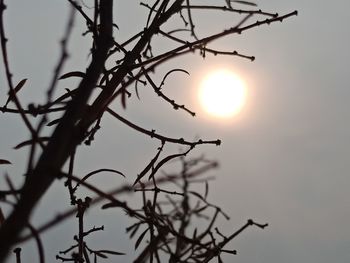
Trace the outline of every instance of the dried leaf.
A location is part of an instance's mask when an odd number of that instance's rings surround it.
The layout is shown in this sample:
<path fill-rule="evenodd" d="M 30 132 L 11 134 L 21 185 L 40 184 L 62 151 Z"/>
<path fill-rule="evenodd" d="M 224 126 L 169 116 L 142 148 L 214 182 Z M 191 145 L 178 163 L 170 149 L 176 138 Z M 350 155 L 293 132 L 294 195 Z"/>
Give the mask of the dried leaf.
<path fill-rule="evenodd" d="M 118 174 L 124 177 L 125 177 L 125 175 L 119 171 L 113 169 L 101 168 L 103 169 L 99 169 L 91 172 L 86 175 L 82 178 L 82 181 L 85 181 L 86 180 L 93 175 L 101 172 L 110 172 Z"/>
<path fill-rule="evenodd" d="M 205 198 L 204 198 L 199 194 L 196 192 L 190 191 L 188 192 L 196 196 L 203 201 L 206 202 Z"/>
<path fill-rule="evenodd" d="M 0 165 L 3 164 L 12 164 L 10 161 L 2 159 L 0 159 Z"/>
<path fill-rule="evenodd" d="M 14 89 L 15 94 L 16 93 L 19 92 L 22 87 L 23 87 L 27 80 L 26 78 L 22 80 L 21 80 Z"/>
<path fill-rule="evenodd" d="M 153 167 L 159 156 L 163 148 L 164 144 L 164 142 L 161 147 L 159 149 L 156 155 L 146 167 L 137 177 L 137 178 L 134 183 L 133 186 L 137 184 L 135 183 L 138 183 L 141 178 L 145 176 L 148 171 Z M 159 165 L 158 163 L 157 167 Z"/>
<path fill-rule="evenodd" d="M 208 195 L 209 189 L 208 183 L 206 180 L 205 182 L 205 192 L 204 197 L 206 200 Z"/>
<path fill-rule="evenodd" d="M 26 83 L 27 79 L 24 79 L 20 81 L 14 89 L 12 93 L 11 89 L 10 92 L 8 94 L 9 96 L 7 101 L 6 102 L 4 107 L 6 107 L 11 100 L 12 102 L 15 96 L 15 93 L 16 95 L 18 91 L 19 92 L 24 85 Z"/>
<path fill-rule="evenodd" d="M 32 139 L 25 141 L 15 146 L 14 149 L 18 149 L 23 147 L 26 146 L 31 145 L 37 141 L 35 140 Z M 41 137 L 37 139 L 42 142 L 47 141 L 51 138 L 49 137 Z"/>
<path fill-rule="evenodd" d="M 78 71 L 73 71 L 68 73 L 67 73 L 61 76 L 59 79 L 64 79 L 72 77 L 79 77 L 84 78 L 86 74 L 82 72 Z"/>
<path fill-rule="evenodd" d="M 46 126 L 50 126 L 48 127 L 58 124 L 60 122 L 61 118 L 57 118 L 59 119 L 56 119 L 46 124 Z"/>
<path fill-rule="evenodd" d="M 195 213 L 199 213 L 203 211 L 209 207 L 210 206 L 206 205 L 202 207 L 195 210 L 194 211 Z"/>
<path fill-rule="evenodd" d="M 103 205 L 101 208 L 104 209 L 106 209 L 114 207 L 125 207 L 125 204 L 124 203 L 117 200 L 114 200 L 114 201 Z"/>
<path fill-rule="evenodd" d="M 138 224 L 133 230 L 130 234 L 130 238 L 133 238 L 137 232 L 141 224 Z"/>
<path fill-rule="evenodd" d="M 138 99 L 140 100 L 140 98 L 138 88 L 138 81 L 135 81 L 135 92 Z"/>
<path fill-rule="evenodd" d="M 234 2 L 247 5 L 252 6 L 256 6 L 258 5 L 252 2 L 247 1 L 233 0 L 232 0 L 232 2 Z"/>
<path fill-rule="evenodd" d="M 95 252 L 110 254 L 115 255 L 125 255 L 125 253 L 113 251 L 107 250 L 99 250 Z"/>
<path fill-rule="evenodd" d="M 107 85 L 109 81 L 109 73 L 105 73 L 105 75 L 104 73 L 99 82 L 100 87 L 104 82 L 106 85 Z"/>
<path fill-rule="evenodd" d="M 107 259 L 108 257 L 102 253 L 101 253 L 98 251 L 94 251 L 96 255 L 102 258 L 103 258 Z"/>
<path fill-rule="evenodd" d="M 196 240 L 197 236 L 197 228 L 195 228 L 193 234 L 192 239 L 195 240 Z"/>
<path fill-rule="evenodd" d="M 176 158 L 183 156 L 186 156 L 192 149 L 191 147 L 190 149 L 183 153 L 178 154 L 170 155 L 161 160 L 152 171 L 152 172 L 149 177 L 149 179 L 153 177 L 151 176 L 155 176 L 154 175 L 164 164 L 173 159 Z"/>
<path fill-rule="evenodd" d="M 66 89 L 67 93 L 64 94 L 58 98 L 54 101 L 53 100 L 52 105 L 59 103 L 63 101 L 68 98 L 73 98 L 76 93 L 77 93 L 77 89 L 72 90 Z"/>
<path fill-rule="evenodd" d="M 170 71 L 166 73 L 161 83 L 161 87 L 163 85 L 166 79 L 171 73 L 176 72 L 183 72 L 187 74 L 188 75 L 189 75 L 191 74 L 187 71 L 183 69 L 174 69 L 170 70 Z"/>
<path fill-rule="evenodd" d="M 121 101 L 123 109 L 126 109 L 126 92 L 122 91 L 121 96 Z"/>
<path fill-rule="evenodd" d="M 148 232 L 149 228 L 148 228 L 140 235 L 135 244 L 135 251 L 137 249 L 144 237 L 147 232 Z"/>

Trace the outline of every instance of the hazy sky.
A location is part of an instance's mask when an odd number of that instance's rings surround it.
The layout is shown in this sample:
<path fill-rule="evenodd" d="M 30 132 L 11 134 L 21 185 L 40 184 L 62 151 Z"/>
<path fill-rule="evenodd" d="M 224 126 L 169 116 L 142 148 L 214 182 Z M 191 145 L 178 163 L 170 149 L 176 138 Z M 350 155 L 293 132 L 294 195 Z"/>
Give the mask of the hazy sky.
<path fill-rule="evenodd" d="M 180 73 L 171 77 L 165 89 L 174 98 L 197 112 L 198 118 L 193 118 L 184 112 L 174 111 L 147 89 L 140 89 L 141 103 L 136 99 L 132 99 L 123 115 L 136 123 L 174 137 L 215 139 L 219 138 L 224 142 L 220 147 L 210 146 L 199 147 L 192 155 L 204 153 L 207 157 L 220 161 L 220 169 L 211 175 L 216 175 L 216 181 L 212 182 L 210 197 L 213 202 L 220 205 L 233 218 L 228 222 L 221 221 L 223 232 L 232 232 L 251 218 L 270 225 L 266 230 L 250 229 L 235 240 L 229 247 L 237 249 L 239 254 L 226 262 L 255 263 L 281 263 L 306 262 L 311 263 L 350 262 L 350 201 L 350 181 L 348 173 L 350 169 L 350 112 L 348 108 L 350 93 L 349 85 L 350 67 L 350 30 L 348 26 L 350 1 L 310 1 L 262 0 L 256 1 L 261 9 L 282 14 L 298 10 L 299 15 L 282 22 L 256 28 L 239 36 L 232 36 L 211 46 L 222 49 L 235 50 L 257 57 L 255 62 L 233 57 L 214 57 L 210 55 L 203 61 L 198 54 L 177 60 L 165 69 L 159 69 L 159 79 L 170 67 L 180 65 L 191 73 L 190 77 Z M 18 1 L 7 1 L 8 8 L 5 14 L 6 29 L 9 39 L 9 57 L 16 81 L 28 77 L 28 86 L 20 95 L 24 105 L 32 101 L 41 102 L 44 98 L 43 92 L 47 87 L 59 54 L 59 41 L 62 36 L 68 11 L 66 1 Z M 107 116 L 103 120 L 101 133 L 96 137 L 96 144 L 90 149 L 80 149 L 79 170 L 83 173 L 106 166 L 122 170 L 131 182 L 155 153 L 158 143 L 127 128 Z M 247 104 L 239 116 L 225 121 L 206 117 L 204 112 L 199 108 L 196 95 L 199 80 L 210 70 L 226 67 L 242 76 L 247 84 L 248 92 Z M 0 114 L 0 137 L 1 149 L 0 158 L 12 160 L 15 166 L 0 166 L 0 174 L 8 172 L 14 181 L 20 181 L 25 165 L 26 150 L 14 151 L 13 146 L 27 138 L 28 134 L 19 118 Z M 147 16 L 139 1 L 115 1 L 115 21 L 121 29 L 115 32 L 116 38 L 126 39 L 142 28 Z M 75 36 L 69 46 L 71 57 L 64 71 L 84 70 L 89 60 L 86 51 L 90 42 L 81 38 L 84 23 L 78 18 L 74 32 Z M 44 221 L 63 209 L 67 199 L 62 188 L 54 187 L 53 193 L 45 195 L 34 222 Z M 194 14 L 199 34 L 215 29 L 231 26 L 228 15 L 210 16 L 214 13 Z M 72 236 L 73 227 L 67 223 L 61 230 L 55 229 L 47 234 L 46 242 L 54 247 L 54 238 L 65 241 L 58 246 L 63 250 Z M 108 219 L 112 230 L 121 237 L 113 249 L 125 251 L 128 245 L 124 239 L 124 227 L 128 220 L 117 217 L 122 227 L 113 226 L 114 219 Z M 5 103 L 7 90 L 3 68 L 1 64 L 0 93 L 1 103 Z M 106 176 L 110 180 L 103 183 L 106 190 L 111 182 L 118 184 L 124 181 Z M 98 224 L 98 215 L 92 213 L 91 224 Z M 51 209 L 53 200 L 56 208 L 51 214 L 47 212 Z M 55 250 L 50 249 L 47 255 L 52 257 Z M 68 87 L 61 83 L 61 92 Z M 223 5 L 225 1 L 217 0 L 218 4 Z M 71 229 L 68 235 L 62 232 Z"/>

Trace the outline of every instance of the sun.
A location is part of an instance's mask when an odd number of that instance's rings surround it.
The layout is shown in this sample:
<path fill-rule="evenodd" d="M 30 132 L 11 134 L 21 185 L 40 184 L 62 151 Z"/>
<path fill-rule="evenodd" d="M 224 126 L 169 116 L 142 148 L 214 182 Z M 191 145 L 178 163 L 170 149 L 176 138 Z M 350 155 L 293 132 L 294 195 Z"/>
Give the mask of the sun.
<path fill-rule="evenodd" d="M 235 74 L 228 70 L 219 70 L 211 73 L 206 76 L 202 81 L 199 88 L 199 97 L 200 103 L 203 109 L 209 114 L 215 117 L 227 118 L 236 115 L 240 112 L 246 101 L 246 88 L 243 81 Z"/>

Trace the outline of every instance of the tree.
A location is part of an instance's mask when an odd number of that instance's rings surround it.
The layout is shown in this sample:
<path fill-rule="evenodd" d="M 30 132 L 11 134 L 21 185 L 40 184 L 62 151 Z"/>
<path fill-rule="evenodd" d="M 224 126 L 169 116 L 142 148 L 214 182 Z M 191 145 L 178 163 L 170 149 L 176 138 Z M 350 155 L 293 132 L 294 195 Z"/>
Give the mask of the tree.
<path fill-rule="evenodd" d="M 134 262 L 154 261 L 159 262 L 167 259 L 171 262 L 207 262 L 225 252 L 234 254 L 234 251 L 225 250 L 224 246 L 248 226 L 254 225 L 262 228 L 266 226 L 250 220 L 239 230 L 226 236 L 213 226 L 219 213 L 226 216 L 219 207 L 210 203 L 204 195 L 190 189 L 190 178 L 201 174 L 217 164 L 202 157 L 189 159 L 184 158 L 195 148 L 203 144 L 220 145 L 220 140 L 198 140 L 192 141 L 181 138 L 172 138 L 144 128 L 123 117 L 110 106 L 119 98 L 123 107 L 127 111 L 127 102 L 130 96 L 138 96 L 137 85 L 147 85 L 158 96 L 176 110 L 182 110 L 195 117 L 195 113 L 190 108 L 176 102 L 161 90 L 169 75 L 178 72 L 189 73 L 181 67 L 175 68 L 166 73 L 159 85 L 155 80 L 155 69 L 161 67 L 176 57 L 196 52 L 204 58 L 206 54 L 238 56 L 253 61 L 254 57 L 241 54 L 237 51 L 223 51 L 210 47 L 214 41 L 229 35 L 241 34 L 256 27 L 282 21 L 297 14 L 296 11 L 283 15 L 266 12 L 256 8 L 254 3 L 246 1 L 226 1 L 224 5 L 194 5 L 188 0 L 158 0 L 140 3 L 146 10 L 146 24 L 140 26 L 140 32 L 125 41 L 118 39 L 112 32 L 119 27 L 113 21 L 113 0 L 95 1 L 91 14 L 83 1 L 67 0 L 71 6 L 71 13 L 67 22 L 66 32 L 61 42 L 61 54 L 51 82 L 48 87 L 46 104 L 32 104 L 23 108 L 20 98 L 20 90 L 26 86 L 26 78 L 15 85 L 12 78 L 4 21 L 5 2 L 0 0 L 0 30 L 3 61 L 9 91 L 7 101 L 1 109 L 3 113 L 19 116 L 32 136 L 26 141 L 18 144 L 16 148 L 30 147 L 23 184 L 17 188 L 8 179 L 8 189 L 1 191 L 1 197 L 4 202 L 13 206 L 11 213 L 1 220 L 0 237 L 0 261 L 4 261 L 11 248 L 19 242 L 33 238 L 37 241 L 40 261 L 44 262 L 44 251 L 39 234 L 76 212 L 79 223 L 73 246 L 56 257 L 62 261 L 89 262 L 89 252 L 96 258 L 104 258 L 110 255 L 119 256 L 120 252 L 109 250 L 92 250 L 83 239 L 88 235 L 102 229 L 96 228 L 86 229 L 84 223 L 85 212 L 91 205 L 104 200 L 103 209 L 121 209 L 136 222 L 128 228 L 131 237 L 137 234 L 135 249 L 142 244 L 144 248 Z M 159 141 L 160 145 L 150 162 L 137 177 L 133 185 L 123 186 L 110 193 L 103 192 L 97 186 L 87 182 L 90 177 L 101 172 L 112 172 L 123 176 L 122 172 L 112 169 L 98 169 L 84 176 L 75 175 L 74 162 L 77 148 L 94 143 L 94 136 L 99 130 L 104 114 L 109 114 L 122 123 L 135 130 Z M 34 208 L 55 180 L 60 180 L 67 187 L 73 209 L 60 218 L 56 219 L 41 227 L 31 226 L 30 217 Z M 74 71 L 63 74 L 64 65 L 68 57 L 67 43 L 70 39 L 75 16 L 83 16 L 87 29 L 86 34 L 91 36 L 91 60 L 85 72 Z M 217 12 L 229 12 L 240 18 L 239 22 L 222 31 L 202 37 L 197 35 L 192 14 L 197 10 L 209 10 Z M 121 191 L 134 191 L 142 193 L 143 201 L 141 209 L 133 208 L 115 197 L 113 193 Z M 180 160 L 183 168 L 178 175 L 159 176 L 160 168 L 174 159 Z M 214 213 L 209 219 L 207 227 L 201 232 L 197 228 L 189 229 L 189 222 L 193 222 L 193 217 L 203 217 L 207 209 L 214 209 Z M 78 86 L 54 98 L 55 91 L 61 79 L 80 78 Z M 163 148 L 169 144 L 181 145 L 186 150 L 161 157 Z M 158 51 L 159 46 L 152 44 L 160 36 L 176 46 L 164 51 Z M 84 187 L 95 193 L 98 197 L 80 196 L 76 193 L 77 187 Z M 168 191 L 159 186 L 170 182 L 177 182 L 180 186 L 180 190 Z M 175 16 L 184 22 L 175 28 L 166 31 L 166 27 Z M 160 196 L 165 195 L 172 209 L 163 207 Z M 21 235 L 23 228 L 29 228 L 32 234 L 28 236 Z M 1 159 L 0 164 L 11 164 L 7 159 Z M 16 249 L 17 260 L 20 261 L 20 249 Z M 58 119 L 51 119 L 58 112 L 62 114 Z M 251 23 L 253 16 L 257 16 L 261 19 Z M 52 131 L 51 136 L 44 136 L 47 130 Z M 135 93 L 129 88 L 135 84 Z M 183 37 L 183 32 L 189 32 L 188 36 Z M 38 124 L 33 126 L 35 117 Z"/>

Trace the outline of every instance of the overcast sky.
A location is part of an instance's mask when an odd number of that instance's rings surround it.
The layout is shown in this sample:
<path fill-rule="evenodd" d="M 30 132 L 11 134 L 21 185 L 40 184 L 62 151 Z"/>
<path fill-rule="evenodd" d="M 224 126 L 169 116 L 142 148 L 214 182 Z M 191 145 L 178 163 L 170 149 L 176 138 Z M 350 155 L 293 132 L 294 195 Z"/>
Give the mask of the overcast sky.
<path fill-rule="evenodd" d="M 198 117 L 194 118 L 183 112 L 173 110 L 148 89 L 140 88 L 141 102 L 132 98 L 125 112 L 120 112 L 135 123 L 173 137 L 213 139 L 219 138 L 224 142 L 220 147 L 204 146 L 195 150 L 193 156 L 204 153 L 207 157 L 220 161 L 220 168 L 214 174 L 217 180 L 211 183 L 210 199 L 232 216 L 229 222 L 222 221 L 220 226 L 226 234 L 232 232 L 251 218 L 270 225 L 266 230 L 250 229 L 235 240 L 228 248 L 238 249 L 238 255 L 226 262 L 255 263 L 283 263 L 306 262 L 311 263 L 350 262 L 350 194 L 349 189 L 350 123 L 349 98 L 350 54 L 349 1 L 257 0 L 260 9 L 283 14 L 298 10 L 299 15 L 283 22 L 253 29 L 239 36 L 232 36 L 211 46 L 255 56 L 256 60 L 252 62 L 240 58 L 208 56 L 204 61 L 198 54 L 179 59 L 164 69 L 159 69 L 160 78 L 171 66 L 179 66 L 191 72 L 191 76 L 180 74 L 171 77 L 165 89 L 174 98 L 197 112 Z M 64 31 L 68 8 L 66 1 L 7 1 L 8 8 L 5 14 L 6 29 L 9 39 L 9 57 L 16 82 L 28 77 L 28 86 L 20 95 L 24 105 L 34 101 L 41 103 L 59 55 L 59 41 Z M 135 132 L 106 116 L 102 124 L 103 129 L 96 137 L 96 144 L 90 149 L 83 148 L 80 153 L 78 171 L 85 173 L 97 168 L 108 167 L 123 171 L 131 182 L 147 163 L 160 144 Z M 208 72 L 218 68 L 228 68 L 241 76 L 247 84 L 248 98 L 241 114 L 231 119 L 221 120 L 207 117 L 199 107 L 196 92 L 199 80 Z M 0 166 L 0 174 L 8 173 L 18 183 L 25 167 L 26 150 L 14 151 L 13 146 L 29 137 L 19 118 L 0 114 L 0 137 L 1 149 L 0 158 L 12 160 L 14 166 Z M 115 32 L 116 38 L 126 39 L 143 28 L 147 14 L 137 1 L 115 1 L 115 22 L 121 30 Z M 89 42 L 80 36 L 85 27 L 81 18 L 76 20 L 74 36 L 69 45 L 71 56 L 64 71 L 84 70 L 89 60 L 88 54 Z M 61 187 L 54 187 L 53 193 L 45 195 L 33 223 L 43 222 L 64 208 L 66 197 L 60 202 L 56 201 L 66 193 Z M 207 31 L 232 26 L 230 18 L 227 14 L 212 17 L 213 12 L 195 14 L 194 19 L 197 24 L 198 33 L 203 36 Z M 47 233 L 46 240 L 48 246 L 65 249 L 75 228 L 68 224 Z M 124 230 L 128 220 L 117 217 L 122 227 L 113 226 L 114 219 L 108 218 L 112 232 L 120 236 L 110 249 L 125 251 L 128 245 L 125 241 Z M 4 71 L 1 64 L 0 93 L 1 103 L 5 103 L 7 90 Z M 124 182 L 114 178 L 102 183 L 106 190 L 112 182 L 116 184 Z M 98 224 L 98 216 L 92 213 L 92 224 Z M 54 249 L 49 248 L 48 257 L 54 257 Z M 66 84 L 62 83 L 60 87 L 63 93 Z M 226 1 L 217 1 L 220 6 Z M 54 200 L 56 209 L 51 209 Z M 58 246 L 54 238 L 61 241 Z"/>

